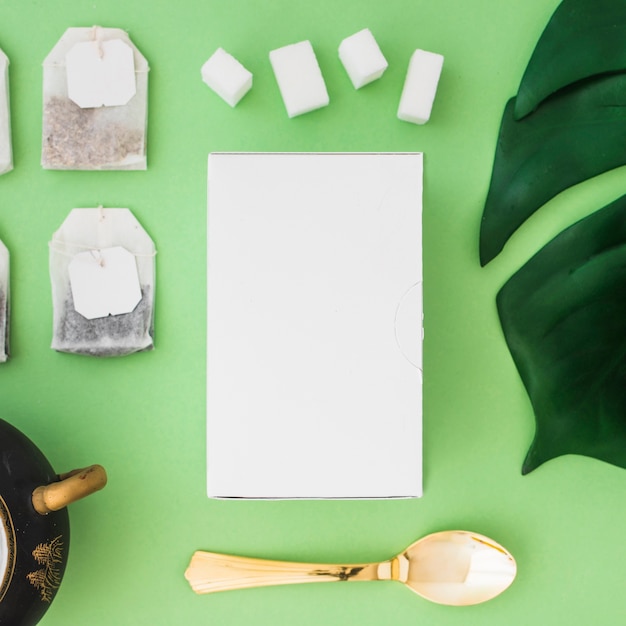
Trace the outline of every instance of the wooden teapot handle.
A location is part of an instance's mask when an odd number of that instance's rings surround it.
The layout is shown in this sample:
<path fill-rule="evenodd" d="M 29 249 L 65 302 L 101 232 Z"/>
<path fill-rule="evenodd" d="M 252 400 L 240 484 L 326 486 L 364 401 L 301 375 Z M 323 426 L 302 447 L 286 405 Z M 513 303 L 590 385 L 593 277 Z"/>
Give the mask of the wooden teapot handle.
<path fill-rule="evenodd" d="M 86 468 L 74 470 L 68 473 L 60 475 L 60 481 L 36 488 L 32 495 L 33 506 L 37 512 L 43 515 L 59 510 L 74 502 L 103 488 L 107 482 L 107 476 L 103 467 L 99 465 L 93 465 Z"/>

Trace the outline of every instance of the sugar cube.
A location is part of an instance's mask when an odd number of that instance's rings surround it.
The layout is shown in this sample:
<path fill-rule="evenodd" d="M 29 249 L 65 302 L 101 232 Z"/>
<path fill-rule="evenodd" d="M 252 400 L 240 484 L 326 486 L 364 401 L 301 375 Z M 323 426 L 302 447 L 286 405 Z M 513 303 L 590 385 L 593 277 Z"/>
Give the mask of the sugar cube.
<path fill-rule="evenodd" d="M 291 118 L 328 105 L 329 98 L 325 83 L 312 46 L 310 41 L 306 40 L 273 50 L 269 54 L 271 64 L 289 117 Z"/>
<path fill-rule="evenodd" d="M 370 30 L 366 28 L 343 40 L 339 47 L 339 57 L 347 72 L 356 90 L 381 77 L 388 66 L 387 62 Z"/>
<path fill-rule="evenodd" d="M 444 60 L 442 55 L 418 49 L 412 55 L 410 61 L 401 97 L 397 115 L 399 119 L 417 124 L 424 124 L 429 120 Z"/>
<path fill-rule="evenodd" d="M 252 87 L 252 74 L 238 61 L 231 55 L 219 47 L 201 68 L 201 74 L 204 82 L 233 108 Z"/>

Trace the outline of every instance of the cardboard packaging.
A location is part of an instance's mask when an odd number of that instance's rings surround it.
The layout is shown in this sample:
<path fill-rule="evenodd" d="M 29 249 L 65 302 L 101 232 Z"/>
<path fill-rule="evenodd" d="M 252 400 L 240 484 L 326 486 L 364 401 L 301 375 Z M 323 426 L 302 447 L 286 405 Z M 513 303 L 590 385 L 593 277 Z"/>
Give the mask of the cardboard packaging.
<path fill-rule="evenodd" d="M 420 497 L 422 492 L 421 418 L 422 396 L 422 155 L 418 153 L 216 153 L 209 156 L 208 189 L 208 385 L 207 393 L 208 495 L 215 498 L 379 498 Z"/>

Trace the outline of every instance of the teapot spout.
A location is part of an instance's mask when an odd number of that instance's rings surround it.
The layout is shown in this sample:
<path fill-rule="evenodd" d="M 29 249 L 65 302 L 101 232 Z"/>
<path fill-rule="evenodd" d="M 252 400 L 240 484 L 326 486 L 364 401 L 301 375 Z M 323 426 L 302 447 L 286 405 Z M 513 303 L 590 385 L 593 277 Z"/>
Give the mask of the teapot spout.
<path fill-rule="evenodd" d="M 86 468 L 75 470 L 60 476 L 60 481 L 38 487 L 33 491 L 32 500 L 35 510 L 42 515 L 58 510 L 103 488 L 107 482 L 106 470 L 100 465 L 93 465 Z"/>

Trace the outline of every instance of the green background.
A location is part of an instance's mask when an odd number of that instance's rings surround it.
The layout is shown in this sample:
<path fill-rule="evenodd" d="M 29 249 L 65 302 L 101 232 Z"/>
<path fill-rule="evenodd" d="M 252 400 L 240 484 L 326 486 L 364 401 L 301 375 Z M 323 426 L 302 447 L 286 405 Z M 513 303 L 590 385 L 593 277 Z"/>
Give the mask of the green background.
<path fill-rule="evenodd" d="M 0 0 L 0 45 L 10 58 L 15 170 L 0 179 L 0 235 L 12 253 L 12 359 L 0 368 L 0 414 L 36 441 L 58 471 L 97 462 L 106 466 L 110 482 L 104 491 L 71 507 L 73 537 L 69 565 L 59 593 L 43 621 L 46 626 L 212 624 L 434 624 L 438 625 L 623 624 L 626 611 L 624 534 L 626 471 L 592 459 L 570 456 L 553 460 L 524 478 L 519 469 L 535 429 L 531 408 L 500 331 L 494 296 L 509 275 L 564 226 L 626 192 L 623 169 L 564 193 L 531 219 L 494 263 L 481 270 L 477 253 L 478 230 L 502 108 L 515 90 L 531 52 L 558 0 L 396 0 L 374 1 L 132 0 Z M 404 501 L 210 501 L 205 494 L 205 365 L 206 157 L 210 151 L 423 151 L 425 155 L 424 232 L 425 300 L 424 498 Z M 157 245 L 156 351 L 108 361 L 56 353 L 50 349 L 52 318 L 47 243 L 72 207 L 130 207 Z M 149 169 L 145 172 L 59 172 L 40 169 L 42 61 L 67 27 L 96 25 L 125 28 L 149 61 Z M 358 562 L 388 558 L 425 533 L 452 528 L 476 530 L 504 544 L 518 560 L 518 579 L 505 594 L 486 604 L 460 609 L 431 604 L 396 583 L 296 586 L 195 596 L 182 575 L 195 549 L 295 560 Z M 268 61 L 269 50 L 304 39 L 312 41 L 328 86 L 330 107 L 288 120 Z M 446 60 L 431 121 L 423 127 L 398 121 L 396 111 L 409 56 L 418 47 L 443 54 Z M 355 92 L 336 55 L 340 40 L 365 27 L 370 27 L 390 64 L 381 80 Z M 224 103 L 200 79 L 200 66 L 221 45 L 254 73 L 254 88 L 234 110 Z M 360 460 L 346 458 L 338 471 L 358 471 Z M 398 441 L 398 455 L 412 453 L 406 441 Z"/>

